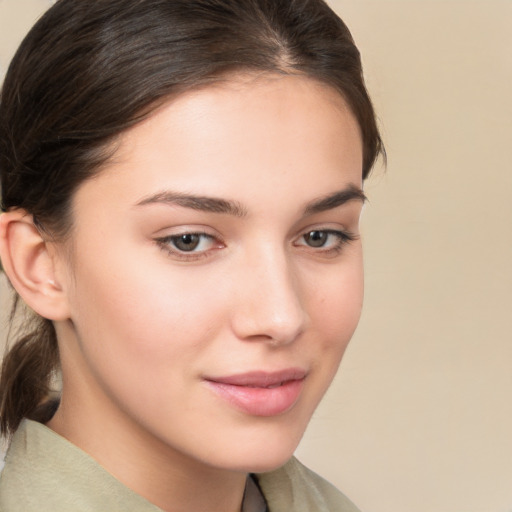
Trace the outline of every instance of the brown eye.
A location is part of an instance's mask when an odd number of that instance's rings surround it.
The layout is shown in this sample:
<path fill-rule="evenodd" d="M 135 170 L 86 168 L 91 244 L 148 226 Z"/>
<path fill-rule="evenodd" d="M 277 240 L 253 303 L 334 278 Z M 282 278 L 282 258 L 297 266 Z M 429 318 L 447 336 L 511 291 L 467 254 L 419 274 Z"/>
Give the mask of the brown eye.
<path fill-rule="evenodd" d="M 170 240 L 175 247 L 179 250 L 185 252 L 190 252 L 195 250 L 199 245 L 201 241 L 201 235 L 192 233 L 188 233 L 177 236 L 170 237 Z"/>
<path fill-rule="evenodd" d="M 184 231 L 181 233 L 154 239 L 160 248 L 164 250 L 173 258 L 185 261 L 195 261 L 201 258 L 210 256 L 217 250 L 224 248 L 224 244 L 216 237 L 206 233 L 196 232 Z"/>
<path fill-rule="evenodd" d="M 323 247 L 326 243 L 329 237 L 329 233 L 325 231 L 312 231 L 304 235 L 304 239 L 307 245 L 311 247 Z"/>

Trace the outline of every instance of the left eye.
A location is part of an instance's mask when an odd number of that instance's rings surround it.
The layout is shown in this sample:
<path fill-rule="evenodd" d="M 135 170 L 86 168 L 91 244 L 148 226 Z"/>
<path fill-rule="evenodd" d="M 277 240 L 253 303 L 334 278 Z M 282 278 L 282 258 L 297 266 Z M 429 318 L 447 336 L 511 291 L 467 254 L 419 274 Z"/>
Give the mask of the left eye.
<path fill-rule="evenodd" d="M 306 245 L 312 248 L 318 248 L 329 249 L 339 247 L 353 238 L 350 235 L 341 231 L 331 230 L 312 230 L 301 236 L 298 245 Z"/>
<path fill-rule="evenodd" d="M 323 247 L 327 242 L 329 238 L 332 234 L 325 231 L 311 231 L 303 236 L 304 240 L 306 244 L 312 247 Z"/>
<path fill-rule="evenodd" d="M 202 252 L 212 248 L 215 244 L 215 238 L 204 233 L 181 233 L 183 234 L 169 236 L 159 240 L 160 242 L 165 244 L 174 250 L 181 252 Z"/>

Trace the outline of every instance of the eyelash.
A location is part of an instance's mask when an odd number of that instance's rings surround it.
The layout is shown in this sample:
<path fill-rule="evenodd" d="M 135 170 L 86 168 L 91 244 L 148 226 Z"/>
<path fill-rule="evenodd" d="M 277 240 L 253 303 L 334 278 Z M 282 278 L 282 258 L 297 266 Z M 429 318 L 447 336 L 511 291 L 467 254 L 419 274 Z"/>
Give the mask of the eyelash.
<path fill-rule="evenodd" d="M 312 229 L 300 236 L 299 240 L 305 240 L 306 237 L 315 234 L 327 235 L 327 237 L 332 236 L 336 238 L 336 240 L 332 246 L 327 248 L 323 245 L 318 247 L 304 244 L 295 244 L 298 245 L 305 245 L 314 251 L 314 252 L 329 256 L 334 256 L 340 253 L 346 245 L 360 238 L 355 234 L 348 231 L 335 230 L 331 229 Z"/>
<path fill-rule="evenodd" d="M 219 239 L 212 235 L 204 232 L 188 231 L 183 232 L 159 238 L 155 240 L 161 249 L 163 250 L 171 256 L 186 261 L 196 261 L 209 256 L 212 250 L 223 248 L 224 244 Z M 189 251 L 180 250 L 175 244 L 184 237 L 200 237 L 204 241 L 205 239 L 210 240 L 214 247 L 211 249 L 207 249 L 196 252 L 195 250 Z M 202 244 L 200 240 L 198 244 Z"/>
<path fill-rule="evenodd" d="M 158 246 L 168 254 L 183 261 L 196 261 L 211 256 L 211 252 L 224 247 L 223 242 L 214 236 L 204 232 L 186 231 L 181 233 L 171 235 L 155 239 Z M 321 234 L 327 236 L 327 242 L 330 235 L 337 239 L 332 247 L 324 248 L 325 244 L 317 247 L 304 243 L 294 243 L 295 246 L 302 246 L 310 249 L 315 253 L 323 254 L 327 256 L 334 256 L 340 253 L 346 245 L 358 239 L 359 236 L 347 231 L 328 229 L 312 229 L 301 235 L 298 240 L 305 241 L 307 236 L 313 236 L 313 234 Z M 185 237 L 199 237 L 203 240 L 207 239 L 213 244 L 212 248 L 201 250 L 203 251 L 195 251 L 196 246 L 190 251 L 180 250 L 175 244 Z M 197 244 L 201 245 L 201 239 Z"/>

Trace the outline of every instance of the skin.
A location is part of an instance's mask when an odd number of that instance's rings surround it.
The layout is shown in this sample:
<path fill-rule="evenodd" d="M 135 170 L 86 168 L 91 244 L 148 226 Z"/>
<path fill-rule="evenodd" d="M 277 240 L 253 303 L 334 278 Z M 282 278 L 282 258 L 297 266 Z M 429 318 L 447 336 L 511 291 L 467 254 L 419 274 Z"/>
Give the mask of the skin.
<path fill-rule="evenodd" d="M 239 511 L 247 472 L 269 471 L 280 466 L 291 456 L 318 404 L 332 380 L 360 316 L 363 292 L 362 252 L 358 228 L 363 201 L 352 191 L 361 189 L 362 147 L 358 125 L 338 92 L 305 77 L 246 76 L 179 96 L 121 137 L 116 154 L 103 171 L 80 187 L 73 201 L 73 228 L 70 240 L 51 249 L 54 278 L 65 303 L 65 313 L 55 321 L 62 360 L 63 384 L 62 404 L 48 426 L 93 456 L 114 476 L 162 509 L 176 511 L 208 510 Z M 206 379 L 256 371 L 272 372 L 297 367 L 306 373 L 298 399 L 285 411 L 268 417 L 246 413 L 212 390 Z M 205 201 L 175 201 L 182 194 L 228 200 L 232 211 L 205 211 Z M 185 252 L 176 247 L 177 235 L 202 232 L 196 250 Z M 317 206 L 323 199 L 341 191 L 353 198 L 340 204 Z M 335 232 L 352 234 L 351 242 Z M 325 246 L 313 243 L 320 236 Z"/>

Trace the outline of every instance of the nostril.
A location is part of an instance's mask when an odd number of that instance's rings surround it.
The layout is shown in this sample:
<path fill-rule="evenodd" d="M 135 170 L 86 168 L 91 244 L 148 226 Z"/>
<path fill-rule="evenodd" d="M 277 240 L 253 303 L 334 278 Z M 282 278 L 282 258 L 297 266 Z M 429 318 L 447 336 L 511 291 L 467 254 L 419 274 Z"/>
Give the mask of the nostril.
<path fill-rule="evenodd" d="M 285 318 L 281 315 L 271 314 L 263 314 L 263 311 L 258 312 L 253 309 L 244 313 L 245 312 L 238 310 L 233 319 L 233 328 L 238 338 L 246 341 L 257 342 L 263 342 L 275 346 L 283 345 L 291 343 L 299 337 L 305 329 L 307 315 L 301 309 L 295 312 Z"/>

